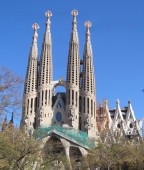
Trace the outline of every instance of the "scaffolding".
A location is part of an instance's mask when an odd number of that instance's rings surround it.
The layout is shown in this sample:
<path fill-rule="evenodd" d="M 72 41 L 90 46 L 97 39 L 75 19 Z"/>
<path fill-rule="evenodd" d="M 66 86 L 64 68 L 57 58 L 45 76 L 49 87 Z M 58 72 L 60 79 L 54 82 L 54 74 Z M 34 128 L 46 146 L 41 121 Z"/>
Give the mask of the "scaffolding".
<path fill-rule="evenodd" d="M 81 145 L 86 148 L 90 149 L 95 148 L 95 142 L 94 138 L 89 138 L 86 132 L 83 132 L 79 130 L 77 130 L 71 127 L 55 126 L 52 126 L 48 127 L 43 127 L 42 129 L 42 127 L 38 129 L 35 133 L 35 138 L 39 140 L 40 140 L 46 137 L 47 136 L 51 135 L 53 133 L 57 134 L 73 142 L 79 144 L 77 145 Z"/>

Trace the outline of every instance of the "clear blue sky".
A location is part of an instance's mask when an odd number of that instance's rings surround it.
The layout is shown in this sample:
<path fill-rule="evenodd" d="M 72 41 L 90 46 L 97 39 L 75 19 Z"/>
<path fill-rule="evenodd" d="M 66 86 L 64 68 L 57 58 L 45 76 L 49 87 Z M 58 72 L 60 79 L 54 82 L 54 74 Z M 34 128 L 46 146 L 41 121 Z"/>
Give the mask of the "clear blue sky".
<path fill-rule="evenodd" d="M 25 76 L 29 51 L 31 44 L 33 31 L 31 25 L 36 22 L 40 25 L 38 44 L 40 54 L 46 19 L 44 14 L 46 10 L 51 10 L 53 14 L 51 21 L 51 28 L 53 44 L 53 57 L 54 79 L 55 80 L 62 76 L 65 78 L 66 74 L 66 66 L 68 54 L 68 49 L 71 29 L 72 17 L 70 13 L 72 9 L 76 9 L 80 12 L 77 18 L 78 24 L 78 29 L 80 45 L 80 54 L 82 59 L 85 39 L 85 33 L 84 22 L 89 19 L 93 25 L 91 29 L 91 37 L 93 48 L 96 82 L 97 102 L 101 101 L 106 97 L 109 101 L 109 108 L 115 107 L 115 102 L 118 97 L 121 103 L 121 107 L 127 106 L 127 103 L 130 98 L 133 108 L 138 119 L 144 116 L 144 94 L 142 90 L 144 87 L 144 0 L 22 0 L 0 0 L 0 65 L 6 66 L 13 70 L 20 75 Z"/>

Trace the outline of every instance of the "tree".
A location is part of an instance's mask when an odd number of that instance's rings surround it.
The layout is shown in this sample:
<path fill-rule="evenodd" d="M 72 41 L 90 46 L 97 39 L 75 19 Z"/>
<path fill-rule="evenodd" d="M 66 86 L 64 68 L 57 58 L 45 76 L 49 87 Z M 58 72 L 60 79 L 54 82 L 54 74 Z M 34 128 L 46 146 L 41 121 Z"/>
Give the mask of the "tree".
<path fill-rule="evenodd" d="M 132 160 L 129 164 L 129 169 L 134 170 L 143 170 L 144 168 L 144 141 L 142 140 L 141 139 L 140 143 L 133 145 L 133 149 L 132 147 L 133 151 L 134 155 L 133 153 L 133 159 Z"/>
<path fill-rule="evenodd" d="M 67 160 L 66 157 L 65 153 L 64 148 L 60 140 L 54 136 L 50 138 L 46 143 L 44 147 L 41 152 L 42 160 L 40 166 L 41 169 L 43 170 L 47 170 L 49 168 L 50 170 L 53 166 L 54 167 L 58 169 L 63 168 L 69 169 L 69 165 Z"/>
<path fill-rule="evenodd" d="M 91 168 L 99 167 L 102 169 L 119 169 L 119 170 L 123 169 L 134 168 L 135 170 L 137 169 L 136 166 L 140 170 L 140 166 L 142 169 L 144 166 L 143 157 L 140 159 L 141 158 L 139 156 L 141 151 L 141 155 L 142 157 L 143 155 L 142 148 L 144 145 L 139 143 L 138 141 L 132 139 L 128 139 L 128 138 L 121 135 L 121 133 L 119 134 L 114 133 L 109 130 L 105 130 L 107 131 L 103 131 L 100 135 L 100 140 L 98 141 L 96 149 L 88 155 L 88 157 L 89 163 Z"/>
<path fill-rule="evenodd" d="M 46 143 L 44 147 L 42 147 L 43 145 L 41 140 L 39 141 L 37 140 L 33 137 L 26 134 L 23 130 L 16 128 L 8 126 L 7 125 L 4 130 L 0 132 L 0 169 L 5 170 L 44 170 L 51 169 L 51 167 L 55 167 L 59 168 L 64 167 L 68 169 L 69 165 L 67 161 L 63 147 L 60 141 L 57 139 L 53 137 L 47 142 Z"/>
<path fill-rule="evenodd" d="M 0 67 L 0 121 L 2 121 L 2 116 L 4 116 L 6 112 L 7 113 L 12 113 L 10 112 L 15 111 L 20 108 L 21 108 L 21 97 L 22 95 L 21 90 L 22 92 L 21 88 L 23 81 L 21 77 L 17 75 L 13 72 L 7 68 L 3 67 Z"/>
<path fill-rule="evenodd" d="M 35 140 L 34 138 L 29 136 L 21 130 L 19 129 L 9 128 L 5 128 L 4 131 L 0 132 L 0 169 L 7 170 L 9 169 L 14 170 L 19 169 L 17 170 L 22 170 L 26 169 L 31 170 L 35 162 L 39 160 L 38 159 L 37 157 L 39 153 L 40 149 L 40 142 Z"/>

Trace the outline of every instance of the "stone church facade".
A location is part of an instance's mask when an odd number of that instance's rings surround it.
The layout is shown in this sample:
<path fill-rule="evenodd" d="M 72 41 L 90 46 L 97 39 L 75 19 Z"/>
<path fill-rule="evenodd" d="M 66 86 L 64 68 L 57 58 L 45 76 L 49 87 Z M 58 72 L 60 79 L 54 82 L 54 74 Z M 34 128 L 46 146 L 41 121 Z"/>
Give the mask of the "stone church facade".
<path fill-rule="evenodd" d="M 59 80 L 53 80 L 52 48 L 51 27 L 51 19 L 52 14 L 49 10 L 45 14 L 47 18 L 40 58 L 39 60 L 37 43 L 38 39 L 38 31 L 39 25 L 35 23 L 32 27 L 34 31 L 33 35 L 31 48 L 30 50 L 26 75 L 24 89 L 23 104 L 21 126 L 29 133 L 39 130 L 47 132 L 42 139 L 44 143 L 53 135 L 57 137 L 63 144 L 68 160 L 70 153 L 70 147 L 80 148 L 79 149 L 82 155 L 86 155 L 88 150 L 92 148 L 100 131 L 106 128 L 112 129 L 113 131 L 122 132 L 126 135 L 138 135 L 141 128 L 141 122 L 136 119 L 130 101 L 128 103 L 128 107 L 121 109 L 119 99 L 116 103 L 116 109 L 109 109 L 107 100 L 105 100 L 103 104 L 96 108 L 96 94 L 95 77 L 93 59 L 93 55 L 90 34 L 90 28 L 92 25 L 90 21 L 85 22 L 86 29 L 84 50 L 82 59 L 80 58 L 79 47 L 79 40 L 77 28 L 77 22 L 76 18 L 78 14 L 78 10 L 73 10 L 71 13 L 73 18 L 72 21 L 72 29 L 70 37 L 67 66 L 66 81 L 61 76 Z M 55 93 L 55 87 L 60 86 L 65 87 L 66 91 L 65 93 Z M 89 143 L 89 138 L 93 139 L 94 143 Z"/>
<path fill-rule="evenodd" d="M 74 129 L 81 130 L 87 133 L 89 137 L 95 137 L 97 132 L 96 117 L 96 97 L 95 78 L 93 60 L 92 45 L 91 47 L 90 32 L 91 22 L 85 22 L 86 32 L 86 38 L 85 42 L 83 59 L 80 61 L 79 46 L 79 41 L 77 29 L 77 24 L 76 17 L 78 13 L 75 9 L 72 12 L 73 19 L 72 24 L 72 28 L 69 46 L 69 50 L 67 66 L 66 80 L 60 79 L 56 81 L 53 80 L 52 50 L 52 44 L 50 27 L 51 23 L 50 18 L 53 14 L 49 11 L 46 12 L 47 21 L 42 46 L 42 50 L 39 62 L 38 57 L 38 50 L 37 43 L 38 35 L 37 31 L 39 27 L 36 23 L 33 26 L 34 31 L 31 49 L 29 57 L 28 65 L 26 75 L 24 91 L 23 104 L 23 111 L 22 124 L 25 123 L 25 127 L 30 130 L 36 129 L 40 127 L 47 127 L 52 125 L 56 125 L 60 126 L 64 124 L 74 128 Z M 61 93 L 55 94 L 54 91 L 55 87 L 60 85 L 66 87 L 66 93 Z M 82 65 L 82 71 L 79 69 Z"/>

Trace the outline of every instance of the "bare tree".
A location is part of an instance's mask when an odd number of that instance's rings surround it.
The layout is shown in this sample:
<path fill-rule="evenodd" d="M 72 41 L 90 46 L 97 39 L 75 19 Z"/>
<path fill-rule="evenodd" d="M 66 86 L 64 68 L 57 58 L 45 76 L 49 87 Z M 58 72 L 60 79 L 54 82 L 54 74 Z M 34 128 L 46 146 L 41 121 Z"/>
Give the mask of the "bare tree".
<path fill-rule="evenodd" d="M 21 77 L 17 75 L 12 71 L 7 68 L 3 67 L 0 67 L 0 116 L 4 115 L 5 113 L 9 113 L 16 110 L 17 109 L 21 107 L 22 89 L 22 85 L 23 81 Z"/>

